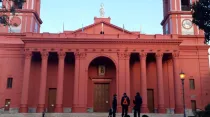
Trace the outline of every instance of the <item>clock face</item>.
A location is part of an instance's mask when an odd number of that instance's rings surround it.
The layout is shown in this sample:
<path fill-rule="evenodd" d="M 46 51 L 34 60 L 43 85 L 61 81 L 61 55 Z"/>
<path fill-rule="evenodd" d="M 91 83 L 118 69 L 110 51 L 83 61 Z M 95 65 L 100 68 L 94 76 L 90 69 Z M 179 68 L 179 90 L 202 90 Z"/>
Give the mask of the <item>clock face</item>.
<path fill-rule="evenodd" d="M 15 17 L 11 18 L 11 21 L 10 21 L 12 25 L 12 26 L 17 27 L 21 24 L 21 19 L 19 17 L 13 16 Z"/>
<path fill-rule="evenodd" d="M 182 24 L 183 28 L 188 29 L 190 29 L 193 25 L 191 20 L 190 19 L 186 19 L 184 20 L 183 20 Z"/>

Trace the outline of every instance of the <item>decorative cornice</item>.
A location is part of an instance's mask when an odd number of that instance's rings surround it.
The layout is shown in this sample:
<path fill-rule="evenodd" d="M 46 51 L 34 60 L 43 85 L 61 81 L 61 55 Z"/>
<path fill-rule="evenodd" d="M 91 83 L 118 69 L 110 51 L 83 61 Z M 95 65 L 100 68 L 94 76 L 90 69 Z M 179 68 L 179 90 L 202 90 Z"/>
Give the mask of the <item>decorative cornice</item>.
<path fill-rule="evenodd" d="M 60 40 L 56 39 L 24 39 L 26 38 L 22 39 L 23 41 L 28 42 L 33 42 L 50 43 L 54 42 L 59 43 L 76 43 L 83 44 L 81 43 L 90 44 L 88 43 L 97 44 L 106 43 L 110 44 L 114 44 L 118 43 L 120 44 L 125 43 L 129 44 L 134 43 L 132 44 L 147 43 L 151 43 L 151 44 L 155 43 L 164 44 L 162 43 L 169 44 L 174 44 L 178 45 L 182 43 L 183 40 L 179 39 L 87 39 L 83 38 L 77 39 L 74 38 L 70 39 L 58 39 Z"/>
<path fill-rule="evenodd" d="M 16 12 L 19 13 L 33 13 L 36 18 L 41 25 L 43 23 L 41 19 L 36 11 L 32 9 L 16 9 Z M 0 12 L 8 13 L 10 12 L 2 9 L 1 10 L 0 8 Z"/>
<path fill-rule="evenodd" d="M 167 15 L 165 16 L 164 17 L 164 18 L 161 23 L 162 26 L 165 22 L 169 17 L 169 16 L 174 15 L 182 14 L 187 15 L 192 15 L 192 12 L 190 11 L 169 11 Z"/>

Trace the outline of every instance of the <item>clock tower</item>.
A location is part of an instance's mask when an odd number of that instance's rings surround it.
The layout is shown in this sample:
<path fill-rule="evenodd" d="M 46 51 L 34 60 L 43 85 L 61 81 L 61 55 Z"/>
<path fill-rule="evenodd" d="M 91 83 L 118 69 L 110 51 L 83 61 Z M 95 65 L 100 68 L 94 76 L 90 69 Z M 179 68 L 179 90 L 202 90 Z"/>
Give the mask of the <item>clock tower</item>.
<path fill-rule="evenodd" d="M 203 31 L 199 30 L 199 28 L 195 25 L 192 22 L 191 9 L 190 7 L 191 3 L 195 1 L 196 0 L 163 0 L 163 12 L 164 18 L 161 24 L 163 27 L 163 33 L 166 34 L 172 34 L 189 35 L 203 35 Z"/>
<path fill-rule="evenodd" d="M 0 25 L 0 33 L 17 33 L 30 32 L 39 33 L 40 31 L 40 26 L 42 23 L 41 19 L 40 18 L 40 0 L 26 0 L 26 2 L 22 5 L 16 6 L 12 4 L 14 3 L 8 0 L 0 0 L 0 17 L 1 15 L 6 13 L 7 16 L 9 16 L 9 20 L 10 26 L 5 26 L 1 24 Z M 15 15 L 11 15 L 13 14 L 9 12 L 2 12 L 2 6 L 6 7 L 6 9 L 10 9 L 11 6 L 13 6 L 16 8 L 16 12 Z"/>

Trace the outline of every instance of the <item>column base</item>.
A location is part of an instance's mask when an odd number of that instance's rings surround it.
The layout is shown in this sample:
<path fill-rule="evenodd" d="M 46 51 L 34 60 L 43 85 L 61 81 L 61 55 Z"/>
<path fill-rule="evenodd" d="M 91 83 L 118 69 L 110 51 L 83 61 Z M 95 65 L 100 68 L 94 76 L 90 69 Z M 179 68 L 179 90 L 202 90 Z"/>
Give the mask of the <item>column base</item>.
<path fill-rule="evenodd" d="M 56 104 L 55 108 L 55 112 L 58 113 L 63 113 L 63 108 L 62 104 Z"/>
<path fill-rule="evenodd" d="M 26 104 L 21 104 L 20 107 L 19 112 L 22 113 L 28 113 L 28 105 Z"/>
<path fill-rule="evenodd" d="M 175 113 L 178 114 L 182 114 L 184 110 L 183 111 L 183 107 L 175 107 Z"/>
<path fill-rule="evenodd" d="M 164 107 L 158 107 L 158 113 L 166 113 L 166 111 Z"/>
<path fill-rule="evenodd" d="M 149 113 L 149 110 L 147 106 L 142 106 L 141 109 L 141 113 Z"/>
<path fill-rule="evenodd" d="M 78 113 L 76 112 L 82 113 L 86 113 L 87 112 L 87 108 L 83 106 L 75 106 L 72 108 L 72 112 L 76 113 L 74 112 Z"/>
<path fill-rule="evenodd" d="M 41 113 L 45 111 L 45 105 L 43 104 L 38 104 L 37 111 L 37 113 Z"/>

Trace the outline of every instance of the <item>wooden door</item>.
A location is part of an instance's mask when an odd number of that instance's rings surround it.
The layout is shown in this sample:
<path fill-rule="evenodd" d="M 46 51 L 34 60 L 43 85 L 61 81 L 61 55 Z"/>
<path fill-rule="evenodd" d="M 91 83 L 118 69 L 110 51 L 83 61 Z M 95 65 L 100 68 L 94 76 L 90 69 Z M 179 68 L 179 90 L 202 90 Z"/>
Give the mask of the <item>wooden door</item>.
<path fill-rule="evenodd" d="M 109 108 L 109 102 L 110 104 L 109 99 L 109 84 L 95 84 L 94 91 L 94 112 L 108 112 Z"/>
<path fill-rule="evenodd" d="M 56 102 L 56 88 L 50 88 L 48 94 L 48 112 L 54 112 L 54 110 Z"/>
<path fill-rule="evenodd" d="M 10 107 L 11 100 L 10 99 L 6 99 L 5 102 L 5 106 L 4 111 L 9 111 Z"/>
<path fill-rule="evenodd" d="M 154 112 L 154 90 L 152 89 L 148 89 L 147 92 L 147 101 L 149 112 L 152 113 Z"/>
<path fill-rule="evenodd" d="M 195 100 L 191 100 L 191 105 L 192 111 L 196 111 L 197 107 L 196 106 L 196 101 Z"/>

